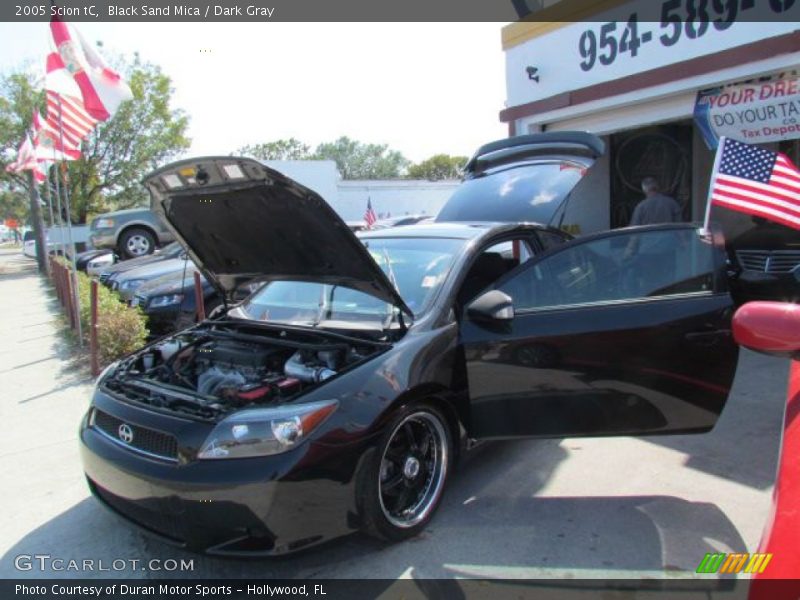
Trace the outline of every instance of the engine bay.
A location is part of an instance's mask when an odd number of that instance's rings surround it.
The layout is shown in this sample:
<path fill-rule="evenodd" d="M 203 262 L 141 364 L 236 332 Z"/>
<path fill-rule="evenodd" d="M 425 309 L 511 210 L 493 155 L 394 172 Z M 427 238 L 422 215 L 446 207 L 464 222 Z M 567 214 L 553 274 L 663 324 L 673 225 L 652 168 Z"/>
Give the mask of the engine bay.
<path fill-rule="evenodd" d="M 214 419 L 238 409 L 278 403 L 295 397 L 361 363 L 388 347 L 387 343 L 339 336 L 327 339 L 318 336 L 310 337 L 285 331 L 275 332 L 243 333 L 213 326 L 191 330 L 155 343 L 125 360 L 101 383 L 107 390 L 125 399 L 164 410 L 182 413 L 205 419 Z"/>

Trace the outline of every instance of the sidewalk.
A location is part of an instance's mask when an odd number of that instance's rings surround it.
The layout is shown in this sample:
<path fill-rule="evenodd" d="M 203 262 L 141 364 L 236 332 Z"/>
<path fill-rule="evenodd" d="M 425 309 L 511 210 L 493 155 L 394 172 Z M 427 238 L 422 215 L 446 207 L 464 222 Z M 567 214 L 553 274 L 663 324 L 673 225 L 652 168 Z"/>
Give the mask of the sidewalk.
<path fill-rule="evenodd" d="M 77 437 L 78 424 L 88 404 L 92 380 L 85 366 L 77 366 L 60 334 L 57 319 L 61 309 L 49 286 L 37 273 L 35 260 L 23 256 L 19 249 L 0 249 L 0 340 L 0 380 L 3 392 L 0 411 L 3 435 L 0 444 L 0 471 L 4 479 L 3 509 L 0 513 L 0 546 L 3 554 L 18 540 L 31 532 L 32 524 L 45 522 L 84 499 L 88 494 L 79 465 Z M 8 565 L 2 565 L 3 576 L 9 576 Z"/>

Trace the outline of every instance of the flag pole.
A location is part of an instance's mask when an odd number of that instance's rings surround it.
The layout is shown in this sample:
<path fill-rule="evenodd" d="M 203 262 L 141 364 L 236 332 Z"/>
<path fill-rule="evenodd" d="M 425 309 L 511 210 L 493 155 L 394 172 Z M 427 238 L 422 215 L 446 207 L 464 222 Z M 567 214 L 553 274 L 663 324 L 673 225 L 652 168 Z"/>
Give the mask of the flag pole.
<path fill-rule="evenodd" d="M 58 169 L 58 162 L 56 156 L 56 148 L 53 149 L 54 157 L 54 161 L 52 166 L 56 200 L 56 213 L 58 224 L 60 237 L 59 242 L 61 249 L 62 257 L 66 257 L 66 250 L 64 230 L 62 216 L 62 211 L 60 187 Z M 50 184 L 50 175 L 48 170 L 48 187 Z"/>
<path fill-rule="evenodd" d="M 83 343 L 80 316 L 80 300 L 78 290 L 78 284 L 76 258 L 76 250 L 72 231 L 71 222 L 70 196 L 69 192 L 67 175 L 65 171 L 64 187 L 64 198 L 66 213 L 67 226 L 70 250 L 70 255 L 73 298 L 75 313 L 75 321 L 77 330 L 79 347 L 82 347 Z M 64 148 L 61 95 L 55 94 L 58 101 L 59 144 L 63 155 Z M 65 161 L 62 161 L 62 165 L 66 166 Z"/>
<path fill-rule="evenodd" d="M 724 149 L 727 138 L 726 136 L 721 136 L 718 145 L 713 165 L 711 178 L 710 180 L 702 233 L 705 234 L 709 234 L 710 216 L 713 193 Z"/>

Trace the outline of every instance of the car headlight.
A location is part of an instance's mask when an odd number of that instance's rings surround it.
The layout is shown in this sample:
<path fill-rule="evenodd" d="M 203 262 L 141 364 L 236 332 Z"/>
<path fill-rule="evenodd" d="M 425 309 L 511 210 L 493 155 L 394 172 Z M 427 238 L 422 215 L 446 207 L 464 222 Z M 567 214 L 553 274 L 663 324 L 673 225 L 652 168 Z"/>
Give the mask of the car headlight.
<path fill-rule="evenodd" d="M 199 459 L 216 459 L 239 458 L 274 455 L 285 452 L 297 446 L 311 434 L 338 406 L 338 400 L 323 401 L 271 408 L 247 409 L 233 414 L 219 423 L 205 441 L 198 455 Z"/>
<path fill-rule="evenodd" d="M 119 290 L 134 290 L 140 286 L 145 280 L 138 280 L 128 280 L 124 281 L 119 284 Z"/>
<path fill-rule="evenodd" d="M 114 228 L 114 218 L 102 218 L 94 221 L 95 228 L 99 229 L 104 228 Z"/>
<path fill-rule="evenodd" d="M 168 295 L 155 296 L 147 305 L 151 308 L 158 307 L 162 307 L 182 303 L 184 296 L 183 294 L 170 294 Z"/>

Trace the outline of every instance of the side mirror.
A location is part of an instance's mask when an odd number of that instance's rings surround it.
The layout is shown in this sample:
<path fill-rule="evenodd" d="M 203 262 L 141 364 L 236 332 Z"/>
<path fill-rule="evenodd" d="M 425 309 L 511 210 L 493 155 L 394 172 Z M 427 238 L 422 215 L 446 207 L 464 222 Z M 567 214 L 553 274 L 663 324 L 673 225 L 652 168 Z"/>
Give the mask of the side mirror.
<path fill-rule="evenodd" d="M 800 359 L 800 305 L 789 303 L 759 301 L 746 303 L 738 309 L 733 318 L 733 332 L 735 341 L 745 347 L 772 355 Z"/>
<path fill-rule="evenodd" d="M 467 314 L 470 319 L 478 321 L 501 323 L 507 323 L 514 319 L 514 310 L 512 298 L 506 294 L 498 290 L 491 290 L 481 295 L 468 305 L 467 310 Z"/>

